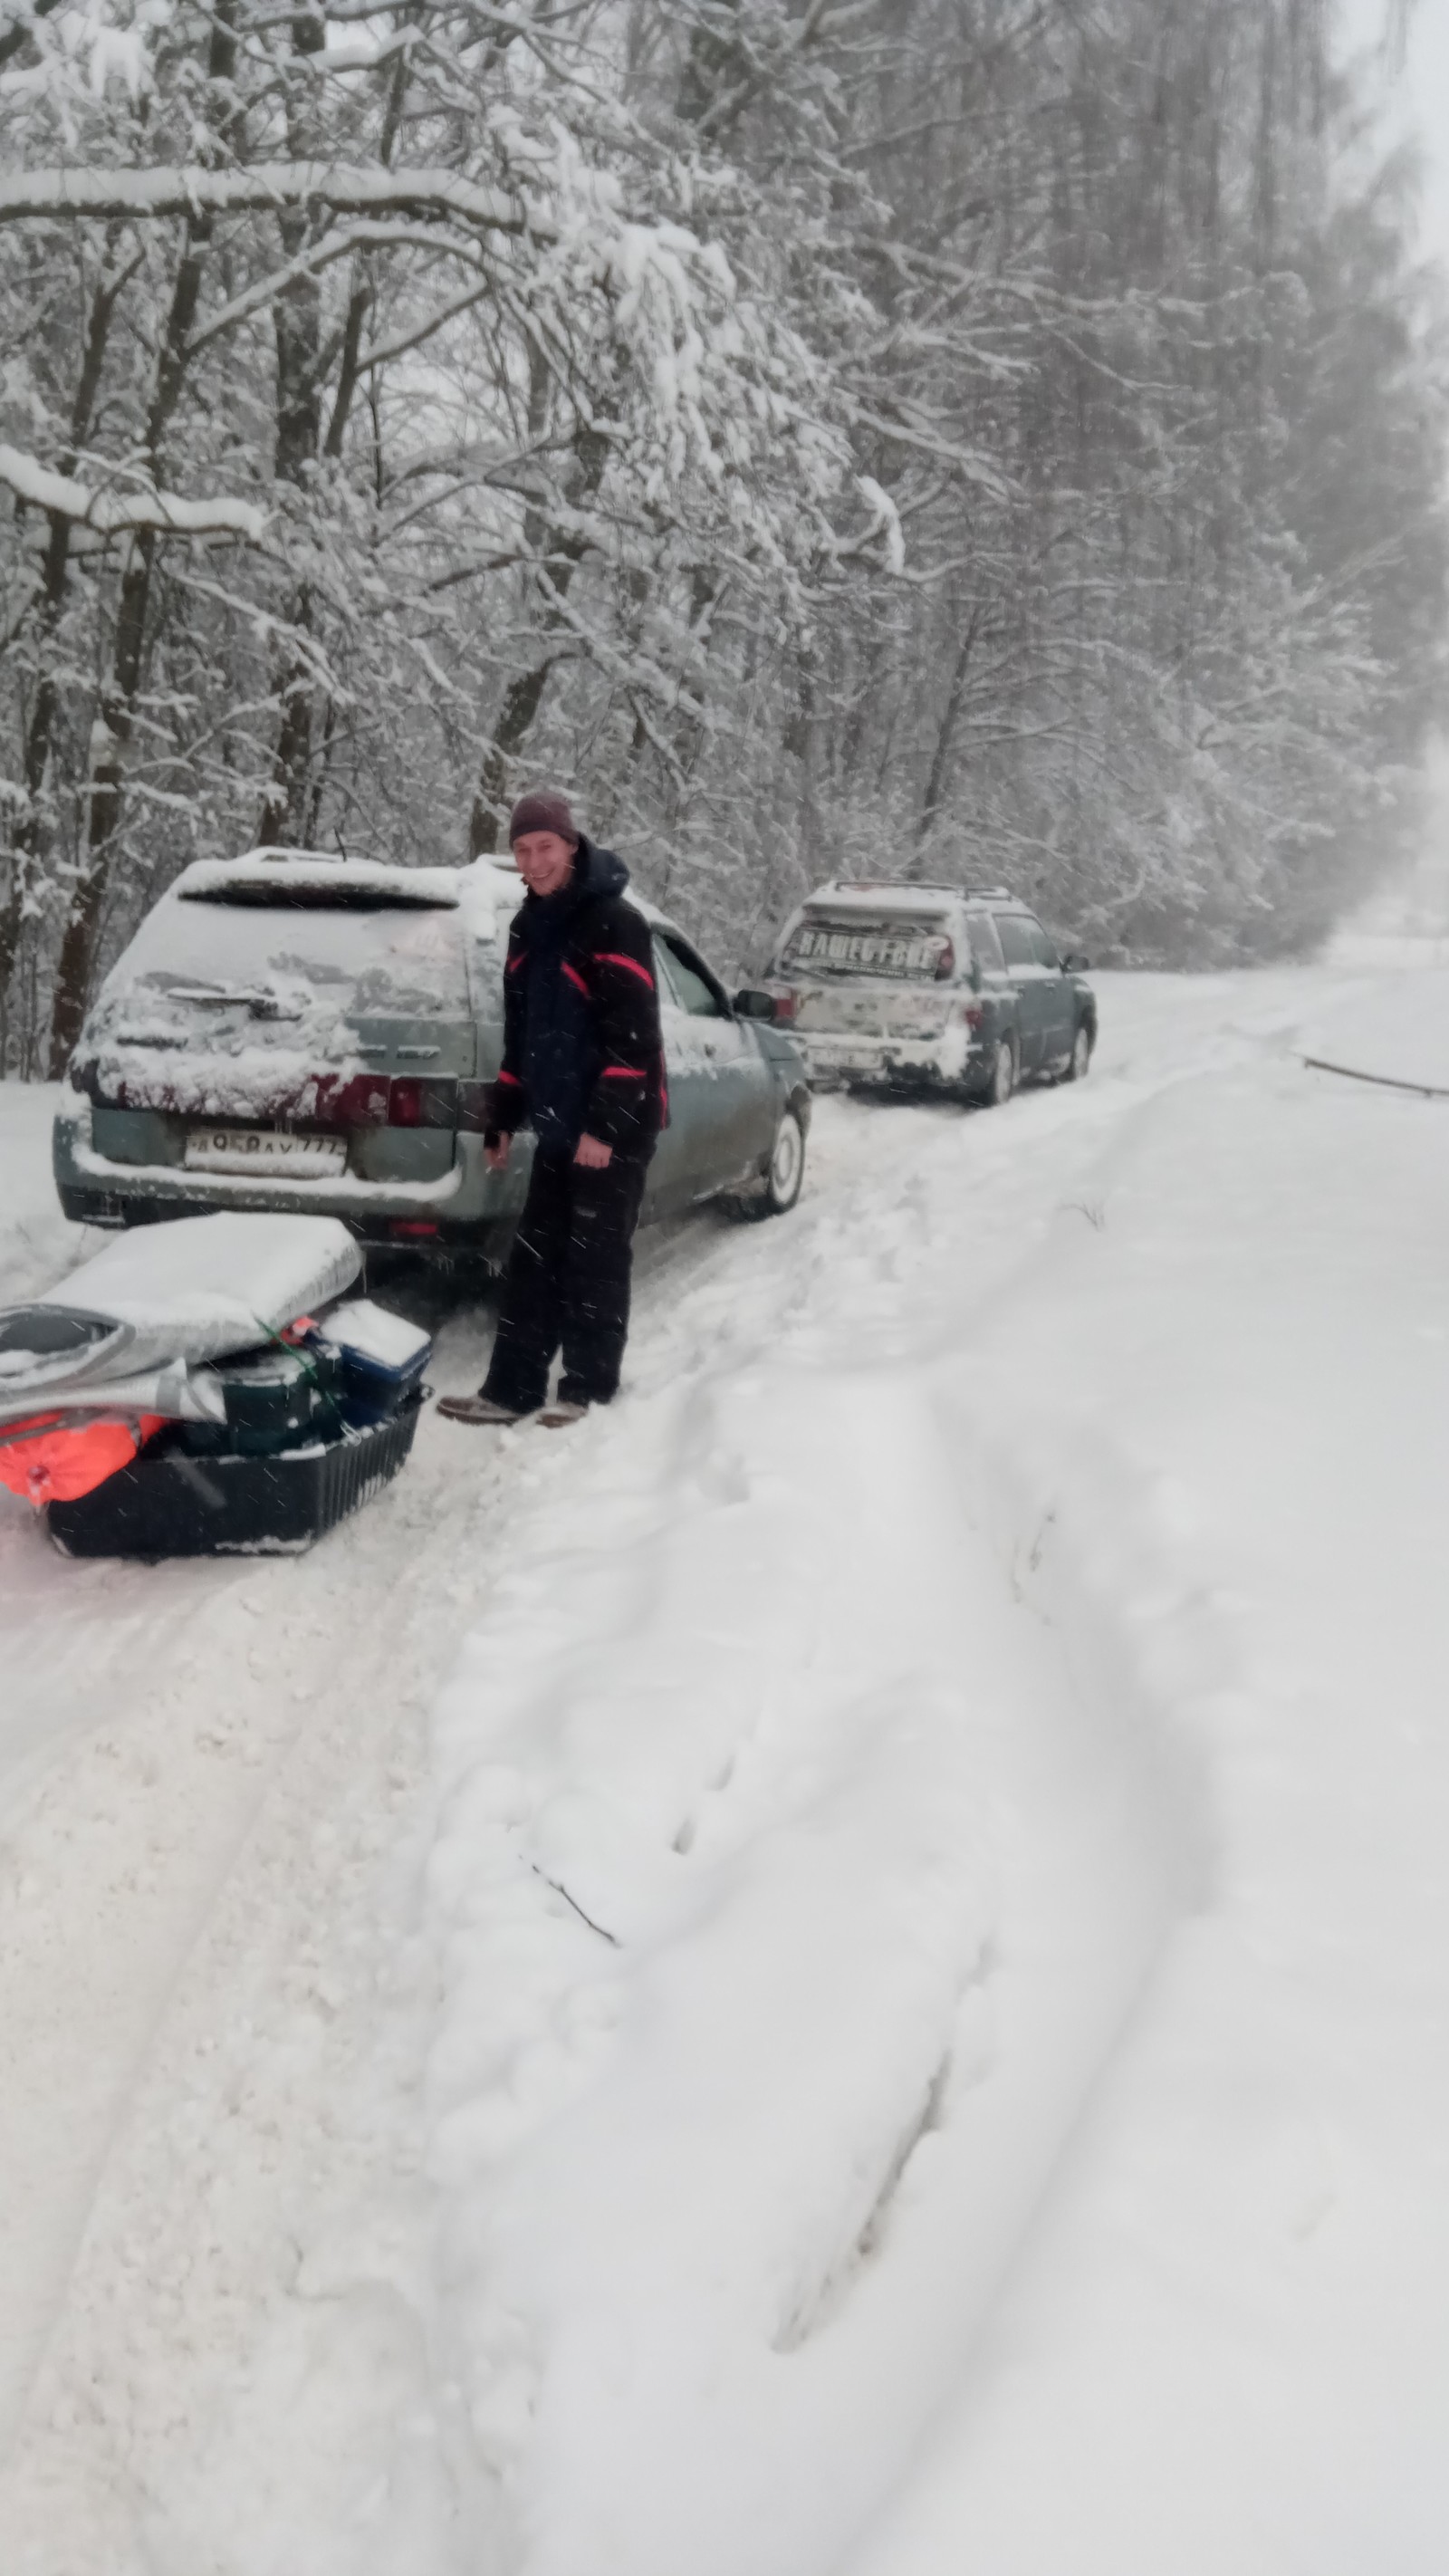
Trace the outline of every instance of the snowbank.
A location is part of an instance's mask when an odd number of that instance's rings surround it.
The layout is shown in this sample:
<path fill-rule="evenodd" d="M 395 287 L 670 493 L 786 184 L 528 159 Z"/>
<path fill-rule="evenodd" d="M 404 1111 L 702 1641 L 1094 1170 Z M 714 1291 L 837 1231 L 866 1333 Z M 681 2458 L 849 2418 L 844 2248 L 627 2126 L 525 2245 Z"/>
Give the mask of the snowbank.
<path fill-rule="evenodd" d="M 850 2563 L 852 2576 L 923 2576 L 971 2562 L 1002 2576 L 1162 2576 L 1357 2575 L 1440 2568 L 1449 2542 L 1449 2472 L 1441 2426 L 1449 2369 L 1449 2236 L 1442 2143 L 1449 2132 L 1449 1896 L 1446 1885 L 1449 1484 L 1449 1107 L 1327 1082 L 1288 1063 L 1174 1087 L 1127 1129 L 1087 1204 L 1063 1212 L 1055 1261 L 1023 1285 L 969 1360 L 972 1411 L 1043 1528 L 1025 1592 L 1046 1617 L 1079 1627 L 1082 1603 L 1117 1635 L 1139 1691 L 1191 1751 L 1213 1854 L 1203 1899 L 1168 1943 L 1147 2010 L 1068 2162 L 1025 2265 L 896 2519 Z M 1421 975 L 1335 1010 L 1334 1025 L 1409 1062 L 1443 1064 L 1449 976 Z"/>
<path fill-rule="evenodd" d="M 790 2569 L 819 2516 L 807 2485 L 784 2514 L 801 2400 L 818 2417 L 822 2373 L 801 2356 L 843 2293 L 949 2086 L 961 1998 L 979 1981 L 992 1909 L 981 1817 L 989 1768 L 959 1682 L 963 1608 L 952 1562 L 957 1521 L 919 1391 L 828 1377 L 709 1394 L 703 1427 L 661 1402 L 652 1447 L 685 1449 L 664 1516 L 649 1485 L 594 1486 L 585 1508 L 548 1505 L 549 1562 L 566 1593 L 543 1622 L 524 1532 L 506 1602 L 470 1650 L 441 1717 L 452 1790 L 431 1876 L 446 1935 L 445 2024 L 432 2066 L 433 2170 L 444 2199 L 451 2322 L 474 2438 L 507 2487 L 539 2568 L 599 2566 Z M 909 1505 L 883 1530 L 871 1494 Z M 848 2478 L 836 2500 L 843 2532 L 852 2524 Z"/>
<path fill-rule="evenodd" d="M 1449 2528 L 1437 2392 L 1446 2379 L 1444 1729 L 1449 1108 L 1305 1073 L 1309 1028 L 1384 1021 L 1418 1045 L 1449 999 L 1434 977 L 1369 980 L 1346 963 L 1312 975 L 1102 981 L 1104 1038 L 1090 1081 L 984 1116 L 821 1103 L 806 1201 L 789 1223 L 734 1232 L 709 1217 L 645 1244 L 627 1403 L 560 1440 L 424 1424 L 410 1475 L 306 1565 L 241 1573 L 55 1568 L 0 1516 L 19 1742 L 51 1763 L 41 1801 L 7 1809 L 0 2014 L 16 2070 L 0 2109 L 0 2363 L 20 2426 L 0 2500 L 17 2576 L 294 2576 L 942 2576 L 1225 2576 L 1438 2576 Z M 438 1346 L 441 1383 L 477 1383 L 485 1338 L 466 1318 Z M 452 1664 L 426 1741 L 416 1710 Z"/>
<path fill-rule="evenodd" d="M 444 2025 L 431 2065 L 432 2172 L 442 2197 L 444 2314 L 472 2446 L 497 2482 L 506 2563 L 557 2576 L 593 2569 L 773 2576 L 830 2564 L 903 2460 L 950 2358 L 1137 1987 L 1186 1862 L 1172 1800 L 1018 1620 L 1004 1571 L 983 1557 L 937 1390 L 909 1361 L 865 1366 L 799 1347 L 656 1406 L 657 1475 L 628 1482 L 547 1512 L 547 1575 L 528 1570 L 544 1519 L 515 1532 L 504 1596 L 445 1699 L 440 1736 L 452 1786 L 430 1879 L 445 1936 Z M 1070 1958 L 1059 1937 L 1066 1886 L 1092 1908 Z"/>
<path fill-rule="evenodd" d="M 102 1236 L 66 1222 L 60 1210 L 51 1167 L 51 1127 L 63 1086 L 0 1081 L 0 1174 L 3 1178 L 3 1218 L 0 1222 L 0 1305 L 10 1304 L 50 1286 L 89 1248 L 99 1248 Z"/>
<path fill-rule="evenodd" d="M 1297 1061 L 1318 1012 L 1427 1044 L 1449 994 L 1424 976 L 1390 990 L 1244 987 L 1191 1073 L 1125 1098 L 1032 1103 L 1031 1173 L 992 1167 L 1002 1134 L 913 1139 L 915 1189 L 870 1189 L 871 1254 L 837 1240 L 824 1296 L 761 1349 L 727 1351 L 657 1460 L 514 1536 L 511 1609 L 489 1619 L 445 1705 L 442 1743 L 454 1786 L 432 1884 L 445 1935 L 445 2026 L 432 2068 L 444 2331 L 503 2563 L 537 2576 L 838 2566 L 954 2382 L 959 2408 L 860 2568 L 872 2576 L 934 2576 L 942 2566 L 1146 2576 L 1430 2566 L 1449 2526 L 1436 2415 L 1449 2361 L 1449 2238 L 1437 2178 L 1449 2083 L 1436 2035 L 1449 2007 L 1439 1569 L 1449 1540 L 1449 1327 L 1435 1321 L 1449 1264 L 1449 1125 L 1424 1103 L 1325 1090 Z M 960 1292 L 982 1255 L 983 1190 L 1033 1207 L 1015 1276 L 984 1304 Z M 1041 1205 L 1056 1157 L 1078 1178 Z M 1104 1118 L 1094 1171 L 1080 1128 Z"/>

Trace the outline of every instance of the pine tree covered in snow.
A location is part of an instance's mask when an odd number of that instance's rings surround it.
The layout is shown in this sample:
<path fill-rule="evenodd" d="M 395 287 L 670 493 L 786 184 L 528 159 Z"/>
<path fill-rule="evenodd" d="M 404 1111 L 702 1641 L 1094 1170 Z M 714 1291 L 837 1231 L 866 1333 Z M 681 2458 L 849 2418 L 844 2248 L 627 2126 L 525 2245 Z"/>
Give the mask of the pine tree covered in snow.
<path fill-rule="evenodd" d="M 560 9 L 549 0 L 338 0 L 276 11 L 255 0 L 38 0 L 0 24 L 0 611 L 6 648 L 0 708 L 0 995 L 7 1062 L 31 1073 L 62 1066 L 98 972 L 178 865 L 264 839 L 434 860 L 492 847 L 519 782 L 554 773 L 700 930 L 743 957 L 805 883 L 832 867 L 1006 875 L 1098 948 L 1151 956 L 1249 953 L 1304 938 L 1322 923 L 1432 717 L 1444 610 L 1443 419 L 1436 340 L 1388 182 L 1353 195 L 1340 175 L 1353 113 L 1314 6 L 1110 0 L 1087 16 L 1052 0 L 643 0 Z"/>

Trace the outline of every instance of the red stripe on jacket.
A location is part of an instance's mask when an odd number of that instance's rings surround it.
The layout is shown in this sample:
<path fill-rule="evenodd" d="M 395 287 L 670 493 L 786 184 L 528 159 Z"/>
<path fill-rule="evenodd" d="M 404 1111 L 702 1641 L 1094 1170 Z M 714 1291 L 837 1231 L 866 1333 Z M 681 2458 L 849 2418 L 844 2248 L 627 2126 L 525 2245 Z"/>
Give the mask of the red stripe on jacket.
<path fill-rule="evenodd" d="M 654 979 L 648 969 L 640 962 L 622 953 L 616 952 L 597 952 L 591 961 L 598 965 L 612 965 L 622 967 L 641 979 L 650 990 L 654 990 Z"/>

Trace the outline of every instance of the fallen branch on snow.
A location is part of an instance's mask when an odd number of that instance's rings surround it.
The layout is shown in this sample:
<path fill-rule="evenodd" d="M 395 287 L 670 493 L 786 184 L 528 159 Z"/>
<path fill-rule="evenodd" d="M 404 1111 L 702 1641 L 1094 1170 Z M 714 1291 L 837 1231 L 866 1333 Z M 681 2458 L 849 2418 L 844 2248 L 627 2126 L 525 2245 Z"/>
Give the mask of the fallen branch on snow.
<path fill-rule="evenodd" d="M 1359 1069 L 1340 1065 L 1324 1060 L 1306 1056 L 1301 1060 L 1306 1068 L 1326 1071 L 1337 1075 L 1382 1087 L 1389 1087 L 1426 1098 L 1449 1098 L 1449 1087 L 1437 1086 L 1414 1082 L 1404 1078 L 1382 1076 Z"/>

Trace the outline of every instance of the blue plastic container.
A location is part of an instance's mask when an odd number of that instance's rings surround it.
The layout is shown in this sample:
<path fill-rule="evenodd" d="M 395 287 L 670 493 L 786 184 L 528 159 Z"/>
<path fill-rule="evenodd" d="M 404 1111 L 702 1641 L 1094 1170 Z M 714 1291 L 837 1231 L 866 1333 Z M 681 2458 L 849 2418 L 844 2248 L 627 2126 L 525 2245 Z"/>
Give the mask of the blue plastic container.
<path fill-rule="evenodd" d="M 336 1353 L 338 1365 L 338 1398 L 343 1419 L 349 1426 L 368 1427 L 395 1419 L 402 1408 L 415 1400 L 432 1354 L 432 1341 L 420 1328 L 365 1301 L 356 1301 L 329 1314 L 318 1336 Z"/>

